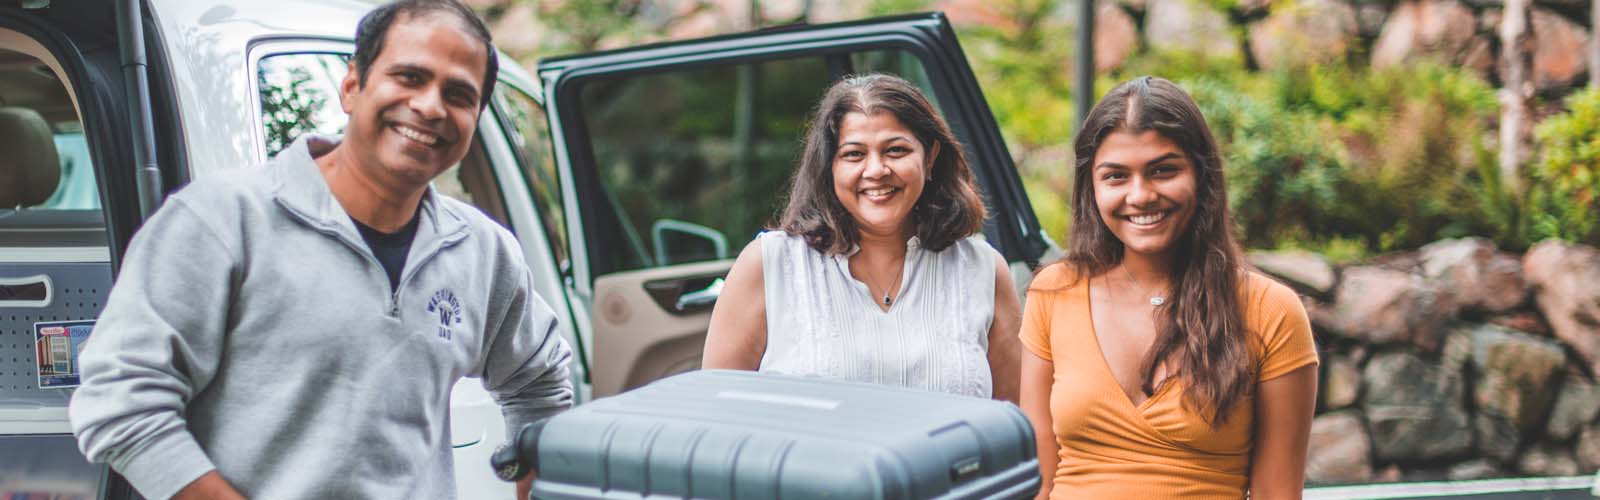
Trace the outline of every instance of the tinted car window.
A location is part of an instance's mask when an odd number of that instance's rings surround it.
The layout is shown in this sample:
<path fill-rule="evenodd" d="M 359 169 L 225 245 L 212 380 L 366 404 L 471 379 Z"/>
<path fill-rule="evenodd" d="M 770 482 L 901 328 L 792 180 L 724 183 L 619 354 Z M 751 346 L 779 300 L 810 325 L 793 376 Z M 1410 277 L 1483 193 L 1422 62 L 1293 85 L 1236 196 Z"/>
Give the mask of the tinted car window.
<path fill-rule="evenodd" d="M 585 213 L 585 224 L 595 226 L 589 242 L 593 275 L 730 257 L 774 219 L 781 209 L 809 115 L 825 88 L 846 73 L 884 72 L 898 74 L 927 89 L 928 78 L 919 59 L 904 51 L 884 50 L 829 57 L 812 56 L 597 79 L 580 84 L 579 103 L 595 161 L 596 185 L 586 186 L 586 194 L 593 197 Z"/>
<path fill-rule="evenodd" d="M 0 239 L 5 247 L 30 246 L 40 247 L 81 246 L 104 247 L 107 243 L 96 174 L 81 120 L 67 90 L 67 85 L 41 60 L 25 53 L 0 49 L 0 129 L 7 132 L 0 140 L 0 180 L 4 201 L 0 203 Z"/>
<path fill-rule="evenodd" d="M 542 225 L 558 267 L 564 270 L 569 268 L 567 237 L 562 189 L 550 137 L 548 121 L 543 107 L 528 94 L 502 82 L 498 84 L 495 99 L 496 109 L 506 128 L 510 130 L 516 153 L 538 210 Z"/>

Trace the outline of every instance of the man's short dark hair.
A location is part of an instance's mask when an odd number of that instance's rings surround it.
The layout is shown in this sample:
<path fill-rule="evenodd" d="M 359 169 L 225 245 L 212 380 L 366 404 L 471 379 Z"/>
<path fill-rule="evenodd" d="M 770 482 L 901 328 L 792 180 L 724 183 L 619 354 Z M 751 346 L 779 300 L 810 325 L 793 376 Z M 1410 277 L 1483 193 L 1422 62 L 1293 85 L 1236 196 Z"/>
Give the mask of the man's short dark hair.
<path fill-rule="evenodd" d="M 489 102 L 497 80 L 498 60 L 489 29 L 477 15 L 468 7 L 455 0 L 399 0 L 379 7 L 365 15 L 358 24 L 355 39 L 355 50 L 352 60 L 355 69 L 358 73 L 360 86 L 365 87 L 372 63 L 384 48 L 387 33 L 395 20 L 403 15 L 412 19 L 428 15 L 440 14 L 454 17 L 468 33 L 484 43 L 487 53 L 487 60 L 480 97 L 480 107 L 486 106 Z"/>

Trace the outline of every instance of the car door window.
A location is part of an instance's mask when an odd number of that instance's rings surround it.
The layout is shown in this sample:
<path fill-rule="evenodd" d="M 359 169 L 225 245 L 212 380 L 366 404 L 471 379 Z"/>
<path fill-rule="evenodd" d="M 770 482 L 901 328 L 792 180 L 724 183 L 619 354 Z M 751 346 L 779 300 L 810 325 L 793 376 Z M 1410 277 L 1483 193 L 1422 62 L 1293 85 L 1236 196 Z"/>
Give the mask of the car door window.
<path fill-rule="evenodd" d="M 266 156 L 271 157 L 290 145 L 300 136 L 308 133 L 329 136 L 341 136 L 348 122 L 348 115 L 344 113 L 339 101 L 339 86 L 348 71 L 348 54 L 307 52 L 271 54 L 260 59 L 257 65 L 257 82 L 262 140 Z M 500 223 L 506 225 L 505 209 L 481 144 L 477 143 L 471 148 L 462 162 L 434 179 L 435 188 L 443 194 L 472 204 Z"/>
<path fill-rule="evenodd" d="M 550 137 L 547 118 L 543 107 L 530 95 L 501 81 L 494 95 L 495 107 L 504 127 L 509 130 L 519 164 L 523 167 L 524 175 L 558 268 L 564 272 L 570 268 L 569 250 L 559 169 L 556 164 Z"/>
<path fill-rule="evenodd" d="M 593 225 L 590 237 L 591 272 L 595 277 L 612 272 L 728 258 L 776 218 L 782 206 L 810 112 L 823 92 L 836 78 L 850 73 L 881 72 L 898 74 L 928 90 L 928 78 L 919 59 L 902 50 L 877 50 L 830 56 L 806 56 L 586 80 L 577 91 L 593 160 L 593 181 L 587 187 L 585 226 Z"/>

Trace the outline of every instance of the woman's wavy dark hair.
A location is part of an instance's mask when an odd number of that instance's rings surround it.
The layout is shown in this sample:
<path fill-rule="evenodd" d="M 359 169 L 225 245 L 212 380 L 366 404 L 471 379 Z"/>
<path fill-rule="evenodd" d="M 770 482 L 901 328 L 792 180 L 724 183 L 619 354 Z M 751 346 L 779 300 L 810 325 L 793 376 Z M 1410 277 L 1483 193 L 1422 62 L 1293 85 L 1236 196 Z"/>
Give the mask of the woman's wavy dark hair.
<path fill-rule="evenodd" d="M 902 78 L 881 73 L 842 78 L 828 89 L 817 106 L 805 137 L 799 165 L 792 179 L 789 198 L 778 223 L 778 229 L 804 238 L 810 247 L 827 254 L 844 254 L 859 242 L 858 224 L 834 194 L 832 166 L 838 148 L 839 128 L 845 116 L 853 112 L 870 115 L 880 112 L 889 112 L 911 131 L 927 153 L 937 144 L 939 152 L 926 179 L 926 185 L 911 214 L 916 234 L 922 247 L 937 252 L 981 230 L 986 211 L 961 145 L 921 91 Z"/>
<path fill-rule="evenodd" d="M 1101 275 L 1122 262 L 1124 245 L 1103 222 L 1095 198 L 1092 174 L 1094 157 L 1108 134 L 1119 130 L 1137 134 L 1152 130 L 1177 144 L 1195 167 L 1197 188 L 1195 212 L 1189 230 L 1181 237 L 1173 254 L 1173 295 L 1157 311 L 1157 337 L 1141 364 L 1141 391 L 1154 395 L 1153 379 L 1159 366 L 1174 361 L 1172 375 L 1186 382 L 1183 405 L 1202 414 L 1214 428 L 1223 425 L 1234 406 L 1252 390 L 1255 363 L 1248 348 L 1240 290 L 1245 267 L 1229 216 L 1223 165 L 1216 142 L 1198 106 L 1186 92 L 1168 80 L 1148 76 L 1128 81 L 1111 90 L 1090 112 L 1074 143 L 1075 164 L 1070 243 L 1066 262 L 1080 279 Z"/>

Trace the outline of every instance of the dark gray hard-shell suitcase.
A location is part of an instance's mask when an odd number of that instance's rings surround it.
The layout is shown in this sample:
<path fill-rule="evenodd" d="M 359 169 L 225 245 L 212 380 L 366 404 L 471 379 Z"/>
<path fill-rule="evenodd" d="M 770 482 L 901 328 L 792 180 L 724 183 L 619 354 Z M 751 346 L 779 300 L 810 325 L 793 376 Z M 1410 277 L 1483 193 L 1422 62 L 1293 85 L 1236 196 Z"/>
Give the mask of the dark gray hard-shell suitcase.
<path fill-rule="evenodd" d="M 712 370 L 687 373 L 662 380 L 624 394 L 591 402 L 524 430 L 515 439 L 527 457 L 535 456 L 539 475 L 533 486 L 534 499 L 666 498 L 727 499 L 925 499 L 1029 498 L 1037 491 L 1040 481 L 1032 429 L 1020 410 L 1010 403 L 877 385 L 736 371 Z"/>

